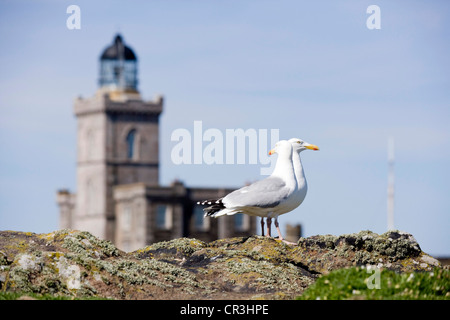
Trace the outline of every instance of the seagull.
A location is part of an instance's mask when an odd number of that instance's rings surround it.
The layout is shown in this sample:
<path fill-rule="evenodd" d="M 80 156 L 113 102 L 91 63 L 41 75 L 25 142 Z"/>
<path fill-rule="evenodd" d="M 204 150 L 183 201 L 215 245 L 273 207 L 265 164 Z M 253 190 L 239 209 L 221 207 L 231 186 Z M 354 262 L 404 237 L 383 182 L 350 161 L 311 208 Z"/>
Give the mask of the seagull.
<path fill-rule="evenodd" d="M 285 140 L 278 141 L 274 148 L 270 150 L 269 155 L 277 153 L 278 157 L 273 173 L 268 177 L 234 191 L 222 198 L 198 202 L 200 205 L 210 205 L 204 209 L 205 216 L 211 216 L 216 218 L 225 215 L 233 215 L 237 213 L 243 213 L 252 216 L 257 216 L 261 217 L 261 226 L 264 234 L 264 218 L 267 218 L 267 236 L 270 237 L 271 218 L 275 218 L 275 223 L 279 236 L 279 240 L 283 240 L 277 219 L 279 215 L 293 210 L 296 206 L 298 200 L 293 198 L 299 195 L 297 183 L 294 172 L 294 167 L 292 161 L 293 152 L 292 143 Z"/>
<path fill-rule="evenodd" d="M 290 206 L 285 207 L 286 211 L 279 213 L 279 215 L 290 212 L 300 206 L 304 200 L 306 196 L 307 190 L 307 183 L 300 157 L 300 152 L 307 150 L 312 150 L 316 151 L 320 149 L 318 146 L 311 144 L 298 138 L 293 138 L 288 141 L 291 143 L 293 149 L 292 156 L 292 161 L 297 187 L 293 194 L 291 195 L 291 199 Z M 278 216 L 275 216 L 275 225 L 277 229 L 279 235 L 279 239 L 290 244 L 294 244 L 284 240 L 279 229 L 279 225 L 277 220 Z M 268 228 L 267 235 L 270 236 L 270 230 L 271 218 L 270 215 L 267 219 Z M 264 233 L 264 219 L 262 216 L 261 220 L 262 232 Z"/>
<path fill-rule="evenodd" d="M 307 183 L 302 164 L 300 156 L 300 152 L 307 150 L 312 150 L 316 151 L 319 150 L 319 147 L 315 145 L 306 142 L 301 139 L 297 138 L 293 138 L 288 141 L 291 143 L 293 150 L 292 157 L 292 161 L 294 169 L 295 176 L 297 184 L 297 194 L 294 195 L 295 202 L 293 203 L 294 207 L 291 211 L 298 207 L 304 200 L 306 196 L 307 192 Z"/>

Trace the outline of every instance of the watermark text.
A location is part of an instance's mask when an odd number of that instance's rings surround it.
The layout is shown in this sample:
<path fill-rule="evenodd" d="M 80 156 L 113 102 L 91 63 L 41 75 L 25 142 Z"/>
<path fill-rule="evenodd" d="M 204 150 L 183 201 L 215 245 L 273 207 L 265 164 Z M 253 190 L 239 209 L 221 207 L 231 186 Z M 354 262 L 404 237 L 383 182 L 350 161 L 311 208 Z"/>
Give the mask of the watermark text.
<path fill-rule="evenodd" d="M 184 164 L 205 164 L 209 165 L 216 164 L 220 165 L 227 164 L 260 164 L 264 166 L 260 171 L 261 175 L 270 175 L 275 165 L 276 157 L 271 157 L 267 154 L 279 139 L 279 129 L 255 129 L 251 128 L 245 130 L 241 128 L 233 129 L 226 129 L 225 133 L 217 128 L 210 128 L 203 130 L 203 121 L 194 121 L 192 131 L 185 128 L 179 128 L 173 131 L 171 135 L 171 141 L 177 143 L 172 147 L 171 154 L 171 159 L 173 163 L 177 165 Z"/>

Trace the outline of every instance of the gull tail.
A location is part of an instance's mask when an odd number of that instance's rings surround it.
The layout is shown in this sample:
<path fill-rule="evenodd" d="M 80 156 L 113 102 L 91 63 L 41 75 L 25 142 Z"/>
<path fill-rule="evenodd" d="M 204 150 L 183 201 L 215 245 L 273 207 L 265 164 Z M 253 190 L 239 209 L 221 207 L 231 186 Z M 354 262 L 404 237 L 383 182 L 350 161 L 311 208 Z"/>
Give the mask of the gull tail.
<path fill-rule="evenodd" d="M 197 204 L 204 205 L 209 205 L 209 206 L 203 209 L 204 213 L 204 217 L 211 216 L 215 217 L 223 214 L 219 214 L 220 211 L 226 208 L 222 201 L 223 198 L 218 198 L 220 199 L 216 199 L 201 201 L 197 202 Z"/>

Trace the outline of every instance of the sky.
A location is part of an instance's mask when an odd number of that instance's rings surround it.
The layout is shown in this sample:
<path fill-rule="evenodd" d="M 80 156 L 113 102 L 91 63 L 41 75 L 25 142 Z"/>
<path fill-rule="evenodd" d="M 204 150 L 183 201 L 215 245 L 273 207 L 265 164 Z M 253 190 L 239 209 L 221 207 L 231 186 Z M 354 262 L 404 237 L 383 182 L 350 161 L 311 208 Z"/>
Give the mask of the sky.
<path fill-rule="evenodd" d="M 278 130 L 280 139 L 300 138 L 321 148 L 319 152 L 305 151 L 301 155 L 308 183 L 308 193 L 304 202 L 299 208 L 279 218 L 282 228 L 288 223 L 302 225 L 304 237 L 319 234 L 345 234 L 368 230 L 381 234 L 387 231 L 387 145 L 389 136 L 395 140 L 395 228 L 413 234 L 424 251 L 435 256 L 450 256 L 450 207 L 449 202 L 450 124 L 450 3 L 446 1 L 308 1 L 286 0 L 98 1 L 36 1 L 6 0 L 0 2 L 0 67 L 0 230 L 50 232 L 58 228 L 57 190 L 67 188 L 76 193 L 76 119 L 73 113 L 73 101 L 77 96 L 92 97 L 98 88 L 99 56 L 118 32 L 137 55 L 139 66 L 139 89 L 144 100 L 152 100 L 159 94 L 164 96 L 164 110 L 160 120 L 160 183 L 167 186 L 176 178 L 193 187 L 237 187 L 264 178 L 260 173 L 262 163 L 228 164 L 174 164 L 170 154 L 176 144 L 170 137 L 180 127 L 194 134 L 194 121 L 201 121 L 203 130 L 216 129 L 224 135 L 228 129 Z M 80 7 L 80 29 L 67 29 L 67 7 L 74 4 Z M 369 29 L 366 23 L 371 14 L 366 11 L 371 4 L 380 7 L 380 29 Z"/>

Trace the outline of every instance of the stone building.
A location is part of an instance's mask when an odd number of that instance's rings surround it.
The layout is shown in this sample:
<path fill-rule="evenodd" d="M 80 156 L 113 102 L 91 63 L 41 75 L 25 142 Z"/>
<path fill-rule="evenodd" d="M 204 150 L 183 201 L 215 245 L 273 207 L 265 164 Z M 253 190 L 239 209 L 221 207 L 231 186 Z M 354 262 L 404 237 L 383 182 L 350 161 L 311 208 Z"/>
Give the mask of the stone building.
<path fill-rule="evenodd" d="M 60 209 L 60 228 L 69 228 L 88 231 L 97 236 L 111 241 L 120 248 L 127 251 L 137 249 L 153 242 L 181 237 L 193 237 L 206 241 L 210 241 L 219 238 L 254 234 L 256 230 L 256 219 L 245 215 L 228 216 L 217 219 L 203 218 L 202 207 L 196 205 L 197 201 L 226 195 L 230 190 L 219 188 L 191 188 L 178 181 L 174 181 L 170 186 L 159 186 L 159 117 L 163 110 L 164 100 L 160 95 L 154 101 L 143 101 L 137 88 L 138 59 L 132 49 L 125 45 L 121 36 L 117 34 L 113 44 L 105 49 L 100 58 L 100 69 L 99 88 L 94 96 L 89 98 L 77 98 L 74 103 L 74 110 L 77 120 L 77 193 L 72 193 L 67 190 L 58 190 L 56 199 Z"/>

